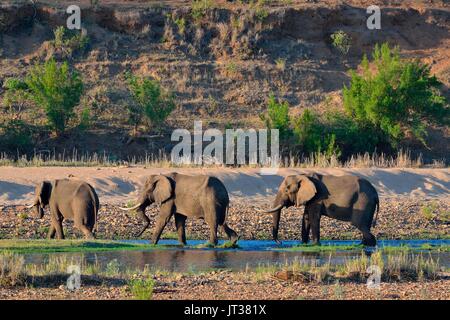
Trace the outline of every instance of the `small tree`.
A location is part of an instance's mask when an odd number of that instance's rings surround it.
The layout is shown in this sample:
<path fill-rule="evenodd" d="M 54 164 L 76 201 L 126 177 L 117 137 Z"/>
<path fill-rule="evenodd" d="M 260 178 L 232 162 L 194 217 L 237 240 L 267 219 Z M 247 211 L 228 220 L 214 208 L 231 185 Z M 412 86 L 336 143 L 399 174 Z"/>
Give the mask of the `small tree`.
<path fill-rule="evenodd" d="M 158 81 L 147 78 L 142 78 L 129 74 L 126 75 L 130 92 L 135 103 L 128 106 L 129 117 L 130 123 L 133 123 L 135 134 L 137 131 L 138 126 L 141 122 L 144 115 L 146 117 L 150 125 L 154 127 L 158 131 L 160 131 L 162 126 L 171 112 L 175 109 L 175 105 L 173 97 L 170 92 L 163 89 Z"/>
<path fill-rule="evenodd" d="M 30 97 L 27 86 L 25 82 L 19 79 L 14 78 L 10 78 L 5 81 L 4 87 L 6 90 L 4 95 L 2 104 L 8 114 L 8 118 L 11 120 L 20 120 L 25 107 L 29 101 Z"/>
<path fill-rule="evenodd" d="M 79 75 L 76 71 L 71 72 L 67 63 L 59 65 L 52 59 L 42 65 L 36 65 L 27 77 L 25 81 L 31 94 L 31 99 L 39 106 L 43 109 L 47 117 L 47 121 L 54 133 L 58 136 L 65 132 L 68 123 L 74 115 L 74 107 L 79 104 L 81 95 L 83 91 L 83 84 Z"/>
<path fill-rule="evenodd" d="M 336 136 L 332 127 L 328 127 L 326 123 L 321 119 L 319 115 L 308 109 L 306 109 L 303 114 L 294 119 L 293 124 L 293 131 L 295 138 L 295 143 L 301 147 L 303 152 L 310 154 L 311 153 L 324 153 L 324 155 L 328 157 L 335 156 L 339 157 L 341 154 L 340 148 L 336 145 Z"/>
<path fill-rule="evenodd" d="M 430 75 L 430 66 L 417 61 L 407 61 L 400 58 L 398 49 L 391 50 L 387 44 L 383 44 L 381 47 L 377 45 L 374 50 L 372 64 L 365 56 L 360 66 L 363 73 L 359 74 L 355 71 L 351 71 L 351 81 L 350 86 L 343 89 L 344 106 L 349 115 L 360 123 L 367 123 L 374 126 L 386 134 L 391 145 L 395 147 L 404 136 L 405 131 L 409 132 L 415 137 L 425 144 L 426 128 L 427 123 L 448 124 L 449 109 L 444 97 L 440 95 L 439 88 L 441 84 L 435 76 Z"/>
<path fill-rule="evenodd" d="M 267 113 L 260 116 L 261 119 L 265 124 L 268 129 L 279 129 L 279 135 L 281 140 L 285 140 L 290 134 L 290 125 L 289 106 L 286 101 L 282 102 L 278 101 L 277 100 L 272 93 L 269 97 L 267 108 Z"/>

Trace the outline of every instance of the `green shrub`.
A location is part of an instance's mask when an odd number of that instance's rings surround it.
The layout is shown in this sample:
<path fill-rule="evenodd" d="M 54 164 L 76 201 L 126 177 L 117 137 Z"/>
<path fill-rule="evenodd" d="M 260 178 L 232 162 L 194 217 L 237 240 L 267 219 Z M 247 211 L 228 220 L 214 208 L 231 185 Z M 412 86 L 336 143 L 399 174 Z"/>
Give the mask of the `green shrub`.
<path fill-rule="evenodd" d="M 129 283 L 129 288 L 134 298 L 138 300 L 151 300 L 151 299 L 153 295 L 154 284 L 154 280 L 152 279 L 132 279 Z"/>
<path fill-rule="evenodd" d="M 301 148 L 303 152 L 308 154 L 313 153 L 322 153 L 327 157 L 335 156 L 339 157 L 341 153 L 340 149 L 336 144 L 336 136 L 333 131 L 331 126 L 331 130 L 323 120 L 315 113 L 307 109 L 293 121 L 293 130 L 295 141 Z"/>
<path fill-rule="evenodd" d="M 286 101 L 282 102 L 278 101 L 277 100 L 272 93 L 269 98 L 267 109 L 267 114 L 263 114 L 260 116 L 262 121 L 263 121 L 268 129 L 278 129 L 279 133 L 280 141 L 285 140 L 289 136 L 291 132 L 290 127 L 289 106 Z"/>
<path fill-rule="evenodd" d="M 79 74 L 75 71 L 70 71 L 69 66 L 66 62 L 59 65 L 52 59 L 42 65 L 36 65 L 30 72 L 25 81 L 31 94 L 30 97 L 37 105 L 43 109 L 46 115 L 49 126 L 58 136 L 65 132 L 68 123 L 74 116 L 74 107 L 80 102 L 80 98 L 83 91 L 83 84 Z"/>
<path fill-rule="evenodd" d="M 340 52 L 345 55 L 349 52 L 351 45 L 351 40 L 350 36 L 345 33 L 344 31 L 340 30 L 335 32 L 331 35 L 332 45 Z"/>
<path fill-rule="evenodd" d="M 84 107 L 81 112 L 80 114 L 79 129 L 83 131 L 87 129 L 91 126 L 92 117 L 91 116 L 91 112 L 90 108 L 86 107 Z"/>
<path fill-rule="evenodd" d="M 51 43 L 55 49 L 60 51 L 64 57 L 71 57 L 75 52 L 84 53 L 89 45 L 89 37 L 81 31 L 77 30 L 72 30 L 66 29 L 63 25 L 54 30 L 54 39 Z"/>
<path fill-rule="evenodd" d="M 0 148 L 4 149 L 22 152 L 28 151 L 32 146 L 32 139 L 31 137 L 32 133 L 29 125 L 27 125 L 24 121 L 20 120 L 7 120 L 6 122 L 0 125 L 1 138 L 0 141 Z"/>
<path fill-rule="evenodd" d="M 376 151 L 390 152 L 391 150 L 386 147 L 388 139 L 384 133 L 379 131 L 372 124 L 365 122 L 357 122 L 344 112 L 333 110 L 326 112 L 323 116 L 323 120 L 326 126 L 326 130 L 334 135 L 336 144 L 338 145 L 344 157 L 347 157 L 353 154 L 372 153 Z"/>
<path fill-rule="evenodd" d="M 6 110 L 8 114 L 8 118 L 12 120 L 20 120 L 23 111 L 26 105 L 29 101 L 29 95 L 28 90 L 27 92 L 28 87 L 25 82 L 19 79 L 15 78 L 10 78 L 5 81 L 4 87 L 5 91 L 2 104 Z"/>
<path fill-rule="evenodd" d="M 144 116 L 146 117 L 151 126 L 152 126 L 158 131 L 159 131 L 169 115 L 175 109 L 175 105 L 173 97 L 169 92 L 163 89 L 158 81 L 147 78 L 140 78 L 130 74 L 126 75 L 130 92 L 135 103 L 128 106 L 130 124 L 132 123 L 136 132 L 138 126 L 141 122 Z"/>
<path fill-rule="evenodd" d="M 200 20 L 205 15 L 207 10 L 213 7 L 214 2 L 211 0 L 193 0 L 191 6 L 191 14 L 192 18 L 196 21 Z"/>
<path fill-rule="evenodd" d="M 398 48 L 391 50 L 387 43 L 374 48 L 372 64 L 365 56 L 360 66 L 362 74 L 352 71 L 350 86 L 343 89 L 344 108 L 352 118 L 362 126 L 373 126 L 387 137 L 391 146 L 396 147 L 401 140 L 405 137 L 404 133 L 407 132 L 425 144 L 426 130 L 427 123 L 448 124 L 449 109 L 444 97 L 439 92 L 440 83 L 435 76 L 430 76 L 430 66 L 417 61 L 407 61 L 400 58 Z"/>

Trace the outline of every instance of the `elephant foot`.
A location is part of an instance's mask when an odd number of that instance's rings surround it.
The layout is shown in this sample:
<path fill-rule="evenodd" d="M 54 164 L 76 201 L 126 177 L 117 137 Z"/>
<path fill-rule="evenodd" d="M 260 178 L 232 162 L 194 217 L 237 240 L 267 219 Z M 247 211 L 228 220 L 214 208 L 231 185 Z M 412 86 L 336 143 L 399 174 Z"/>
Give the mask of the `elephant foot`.
<path fill-rule="evenodd" d="M 370 234 L 364 236 L 362 241 L 362 245 L 366 246 L 370 246 L 371 247 L 376 246 L 377 242 L 375 236 L 370 233 Z"/>
<path fill-rule="evenodd" d="M 319 241 L 313 241 L 312 244 L 314 246 L 321 246 L 321 242 Z"/>
<path fill-rule="evenodd" d="M 375 247 L 377 245 L 377 241 L 375 240 L 362 240 L 361 245 L 371 247 Z"/>

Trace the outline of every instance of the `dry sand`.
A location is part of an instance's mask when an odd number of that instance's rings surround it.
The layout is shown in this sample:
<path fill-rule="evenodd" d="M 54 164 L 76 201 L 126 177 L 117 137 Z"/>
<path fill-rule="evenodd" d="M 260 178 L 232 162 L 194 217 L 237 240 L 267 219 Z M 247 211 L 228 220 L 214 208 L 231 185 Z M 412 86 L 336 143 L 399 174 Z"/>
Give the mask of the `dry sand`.
<path fill-rule="evenodd" d="M 250 202 L 255 205 L 264 205 L 272 199 L 283 177 L 290 174 L 314 172 L 333 175 L 356 174 L 369 180 L 377 189 L 381 197 L 436 198 L 444 199 L 448 198 L 450 187 L 450 169 L 335 169 L 280 169 L 276 175 L 262 175 L 259 169 L 203 168 L 154 168 L 132 167 L 77 167 L 29 167 L 25 168 L 11 167 L 0 167 L 0 206 L 27 204 L 32 202 L 34 190 L 34 186 L 41 181 L 71 177 L 87 181 L 97 190 L 101 203 L 106 204 L 120 204 L 136 198 L 143 183 L 148 175 L 172 172 L 176 172 L 193 175 L 200 174 L 214 175 L 223 181 L 231 196 L 231 200 Z"/>

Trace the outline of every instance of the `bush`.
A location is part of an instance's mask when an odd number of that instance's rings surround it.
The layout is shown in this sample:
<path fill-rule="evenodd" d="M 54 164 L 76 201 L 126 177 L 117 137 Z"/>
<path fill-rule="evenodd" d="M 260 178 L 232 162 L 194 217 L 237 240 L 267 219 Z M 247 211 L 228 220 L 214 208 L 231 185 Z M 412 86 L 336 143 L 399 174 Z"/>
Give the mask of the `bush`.
<path fill-rule="evenodd" d="M 5 81 L 4 87 L 6 91 L 3 97 L 3 107 L 7 109 L 8 118 L 12 120 L 20 120 L 24 108 L 29 100 L 29 94 L 27 90 L 28 88 L 25 82 L 19 79 L 14 78 L 10 78 Z"/>
<path fill-rule="evenodd" d="M 138 300 L 151 300 L 151 299 L 153 295 L 154 284 L 154 280 L 152 279 L 132 279 L 129 283 L 129 288 L 134 298 Z"/>
<path fill-rule="evenodd" d="M 332 45 L 340 52 L 345 55 L 349 52 L 351 45 L 351 38 L 344 31 L 340 30 L 335 32 L 331 35 Z"/>
<path fill-rule="evenodd" d="M 145 116 L 152 127 L 159 131 L 169 115 L 175 108 L 173 97 L 169 92 L 163 89 L 158 81 L 147 78 L 140 78 L 130 74 L 126 75 L 128 84 L 134 103 L 128 106 L 129 120 L 134 126 L 135 134 L 137 131 L 137 127 L 141 122 L 143 117 Z"/>
<path fill-rule="evenodd" d="M 25 152 L 31 148 L 32 144 L 31 131 L 29 126 L 24 121 L 20 120 L 9 120 L 4 123 L 0 125 L 1 133 L 0 147 L 3 149 L 12 150 L 21 152 Z"/>
<path fill-rule="evenodd" d="M 323 120 L 326 125 L 326 130 L 335 136 L 335 141 L 341 151 L 343 156 L 347 157 L 353 154 L 372 153 L 377 150 L 383 152 L 388 152 L 393 151 L 386 146 L 388 140 L 385 134 L 376 129 L 374 126 L 369 123 L 357 122 L 344 112 L 333 110 L 326 112 L 323 116 Z"/>
<path fill-rule="evenodd" d="M 199 21 L 206 14 L 207 10 L 214 7 L 214 1 L 210 0 L 193 0 L 191 6 L 191 15 L 194 20 L 195 21 Z"/>
<path fill-rule="evenodd" d="M 261 119 L 265 124 L 268 129 L 278 129 L 279 133 L 280 141 L 286 140 L 289 136 L 291 134 L 290 125 L 289 106 L 287 102 L 278 102 L 272 93 L 269 98 L 267 109 L 267 113 L 260 116 Z"/>
<path fill-rule="evenodd" d="M 80 98 L 83 91 L 83 84 L 79 75 L 76 71 L 71 72 L 67 63 L 59 65 L 52 59 L 42 65 L 36 65 L 30 72 L 25 81 L 31 94 L 30 97 L 37 105 L 43 109 L 47 117 L 47 121 L 51 128 L 58 136 L 65 132 L 68 123 L 74 116 L 74 107 L 80 102 Z"/>
<path fill-rule="evenodd" d="M 340 149 L 336 144 L 336 137 L 332 129 L 334 128 L 327 128 L 327 124 L 315 113 L 307 109 L 293 121 L 294 125 L 293 131 L 295 137 L 295 141 L 301 148 L 304 153 L 322 153 L 327 157 L 335 156 L 339 157 L 341 153 Z"/>
<path fill-rule="evenodd" d="M 51 43 L 56 50 L 60 51 L 65 58 L 70 57 L 76 52 L 83 53 L 85 52 L 89 44 L 89 37 L 81 31 L 77 30 L 72 30 L 66 29 L 63 25 L 54 30 L 54 39 Z"/>
<path fill-rule="evenodd" d="M 407 132 L 425 144 L 426 130 L 427 123 L 448 124 L 449 109 L 444 97 L 439 94 L 440 83 L 435 76 L 430 76 L 430 66 L 417 61 L 408 61 L 400 59 L 398 48 L 391 50 L 387 43 L 381 46 L 377 45 L 373 52 L 373 61 L 369 62 L 365 56 L 360 66 L 362 74 L 352 71 L 350 86 L 343 89 L 344 106 L 347 113 L 362 127 L 372 126 L 383 133 L 387 138 L 390 145 L 395 148 L 401 140 L 405 137 L 404 133 Z"/>

